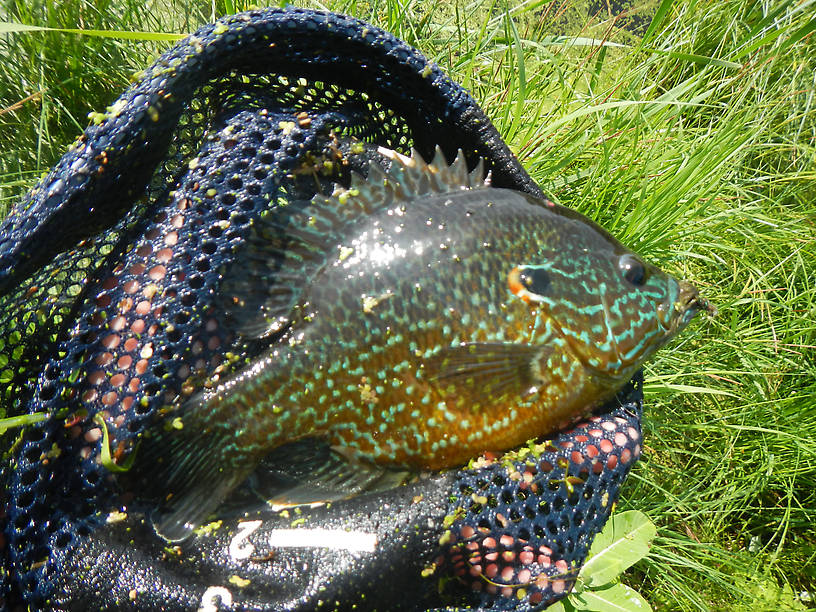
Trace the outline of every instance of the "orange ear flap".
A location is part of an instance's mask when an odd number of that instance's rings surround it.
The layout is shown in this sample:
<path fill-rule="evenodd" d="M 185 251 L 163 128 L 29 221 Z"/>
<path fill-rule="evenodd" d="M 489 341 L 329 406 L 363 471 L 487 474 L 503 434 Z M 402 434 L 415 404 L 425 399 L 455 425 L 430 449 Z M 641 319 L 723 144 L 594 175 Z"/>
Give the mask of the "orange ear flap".
<path fill-rule="evenodd" d="M 520 276 L 521 272 L 519 267 L 514 267 L 508 275 L 508 287 L 513 294 L 527 303 L 530 303 L 530 295 L 526 288 L 522 282 Z"/>

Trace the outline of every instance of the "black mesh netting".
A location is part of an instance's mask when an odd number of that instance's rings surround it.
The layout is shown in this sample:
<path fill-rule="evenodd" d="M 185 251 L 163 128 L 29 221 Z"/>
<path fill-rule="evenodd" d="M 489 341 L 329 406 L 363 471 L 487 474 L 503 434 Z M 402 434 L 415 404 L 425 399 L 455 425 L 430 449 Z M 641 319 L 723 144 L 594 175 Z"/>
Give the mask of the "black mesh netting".
<path fill-rule="evenodd" d="M 140 512 L 139 494 L 123 496 L 112 473 L 127 464 L 141 435 L 163 408 L 240 366 L 277 339 L 244 337 L 229 331 L 218 307 L 223 271 L 240 264 L 248 229 L 257 215 L 284 204 L 296 206 L 355 172 L 365 173 L 371 160 L 383 163 L 378 146 L 409 154 L 412 146 L 428 159 L 438 144 L 449 158 L 462 148 L 471 167 L 483 157 L 496 185 L 540 194 L 471 97 L 419 53 L 385 32 L 348 17 L 287 8 L 235 15 L 198 31 L 162 56 L 77 142 L 0 226 L 0 400 L 8 416 L 34 415 L 31 424 L 3 435 L 4 526 L 2 592 L 4 605 L 26 602 L 34 608 L 75 609 L 369 609 L 424 609 L 447 605 L 521 609 L 545 605 L 569 591 L 592 538 L 608 516 L 624 476 L 639 453 L 640 391 L 630 387 L 613 404 L 614 409 L 548 442 L 504 458 L 325 507 L 277 513 L 264 509 L 247 516 L 232 508 L 215 527 L 174 548 L 157 538 Z M 372 546 L 276 547 L 274 538 L 288 529 L 353 533 Z"/>

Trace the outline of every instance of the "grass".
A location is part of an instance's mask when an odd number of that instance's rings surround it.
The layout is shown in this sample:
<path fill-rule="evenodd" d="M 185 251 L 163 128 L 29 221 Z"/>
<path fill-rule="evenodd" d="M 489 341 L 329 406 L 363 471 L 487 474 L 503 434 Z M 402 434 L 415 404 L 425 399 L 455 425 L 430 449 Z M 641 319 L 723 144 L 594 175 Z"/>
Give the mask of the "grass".
<path fill-rule="evenodd" d="M 595 218 L 627 244 L 670 272 L 693 280 L 720 309 L 718 317 L 697 323 L 647 367 L 645 452 L 624 489 L 620 507 L 644 511 L 659 527 L 652 553 L 628 577 L 658 610 L 789 610 L 804 606 L 794 595 L 816 593 L 816 307 L 816 1 L 762 3 L 739 0 L 661 0 L 633 9 L 616 2 L 455 3 L 331 0 L 325 7 L 353 14 L 388 29 L 425 52 L 473 92 L 536 181 L 556 200 Z M 129 76 L 169 43 L 45 32 L 0 35 L 0 207 L 15 201 L 83 129 L 88 111 L 104 109 L 126 85 Z M 246 2 L 171 0 L 153 3 L 149 12 L 136 0 L 71 0 L 54 6 L 2 0 L 1 19 L 53 27 L 185 33 L 225 12 L 247 8 Z"/>

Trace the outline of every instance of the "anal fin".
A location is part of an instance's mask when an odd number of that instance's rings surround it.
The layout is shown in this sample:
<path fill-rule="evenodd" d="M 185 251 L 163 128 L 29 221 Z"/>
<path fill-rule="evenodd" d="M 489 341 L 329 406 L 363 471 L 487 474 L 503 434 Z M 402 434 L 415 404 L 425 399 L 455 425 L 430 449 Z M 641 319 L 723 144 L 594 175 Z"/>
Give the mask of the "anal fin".
<path fill-rule="evenodd" d="M 291 506 L 321 504 L 353 497 L 364 492 L 387 490 L 400 485 L 410 478 L 412 472 L 379 466 L 357 458 L 349 449 L 330 447 L 323 439 L 309 438 L 287 444 L 274 450 L 264 461 L 255 475 L 258 481 L 256 492 L 264 498 L 275 510 Z"/>

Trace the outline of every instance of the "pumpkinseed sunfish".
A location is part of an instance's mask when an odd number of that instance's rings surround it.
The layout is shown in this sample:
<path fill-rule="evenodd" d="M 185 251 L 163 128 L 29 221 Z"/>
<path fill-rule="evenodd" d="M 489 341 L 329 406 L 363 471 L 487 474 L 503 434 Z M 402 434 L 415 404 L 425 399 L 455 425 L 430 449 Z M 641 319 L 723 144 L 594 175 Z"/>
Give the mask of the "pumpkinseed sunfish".
<path fill-rule="evenodd" d="M 373 164 L 367 179 L 355 175 L 349 189 L 337 188 L 331 196 L 316 196 L 307 207 L 283 215 L 279 210 L 255 223 L 245 264 L 225 275 L 226 309 L 239 330 L 254 334 L 283 333 L 268 352 L 212 390 L 199 393 L 168 412 L 176 427 L 157 433 L 147 452 L 171 496 L 170 509 L 154 525 L 166 539 L 182 539 L 218 505 L 275 447 L 304 438 L 319 438 L 350 459 L 414 470 L 435 470 L 462 465 L 485 450 L 503 451 L 564 428 L 611 398 L 646 360 L 703 309 L 712 309 L 691 284 L 673 279 L 620 244 L 609 233 L 576 212 L 520 192 L 489 187 L 481 166 L 469 174 L 461 154 L 450 167 L 439 152 L 431 163 L 395 155 L 388 173 Z"/>

